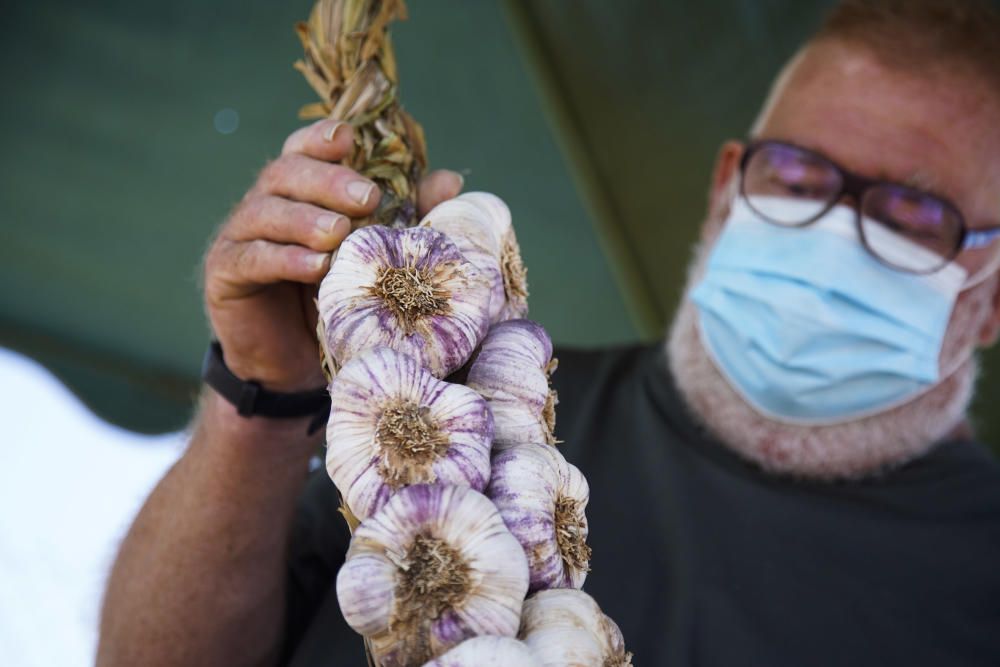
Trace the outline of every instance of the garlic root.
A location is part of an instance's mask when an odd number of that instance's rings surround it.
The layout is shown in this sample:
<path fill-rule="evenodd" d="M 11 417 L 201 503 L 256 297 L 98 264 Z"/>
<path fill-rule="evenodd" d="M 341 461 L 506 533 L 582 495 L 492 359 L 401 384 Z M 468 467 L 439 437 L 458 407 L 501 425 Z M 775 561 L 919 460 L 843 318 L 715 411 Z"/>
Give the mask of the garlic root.
<path fill-rule="evenodd" d="M 505 523 L 524 548 L 529 563 L 530 591 L 553 588 L 581 588 L 590 568 L 591 549 L 586 542 L 589 530 L 584 511 L 589 500 L 589 487 L 582 473 L 565 459 L 556 448 L 537 444 L 520 444 L 496 453 L 493 458 L 491 477 L 485 493 L 493 501 Z"/>
<path fill-rule="evenodd" d="M 415 667 L 439 655 L 468 638 L 480 635 L 514 636 L 518 630 L 521 609 L 529 581 L 525 554 L 487 498 L 471 488 L 436 484 L 407 486 L 392 497 L 380 511 L 361 523 L 353 537 L 345 561 L 337 576 L 337 593 L 342 612 L 350 626 L 369 638 L 374 655 L 382 667 Z"/>
<path fill-rule="evenodd" d="M 492 417 L 484 400 L 471 389 L 437 379 L 410 357 L 381 346 L 368 351 L 345 364 L 330 385 L 331 415 L 327 425 L 327 471 L 353 513 L 362 520 L 374 513 L 400 488 L 410 484 L 436 482 L 469 486 L 477 490 L 484 489 L 490 474 L 489 454 L 493 430 Z"/>

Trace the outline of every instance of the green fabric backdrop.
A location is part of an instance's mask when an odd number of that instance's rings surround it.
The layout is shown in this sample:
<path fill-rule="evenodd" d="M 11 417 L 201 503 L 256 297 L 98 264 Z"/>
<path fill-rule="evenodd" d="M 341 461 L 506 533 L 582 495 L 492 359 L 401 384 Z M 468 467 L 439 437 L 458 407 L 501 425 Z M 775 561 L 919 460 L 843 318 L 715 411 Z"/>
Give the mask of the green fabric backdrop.
<path fill-rule="evenodd" d="M 312 2 L 234 1 L 153 3 L 55 0 L 44 5 L 16 2 L 0 25 L 0 67 L 9 95 L 0 112 L 2 139 L 0 199 L 4 241 L 0 245 L 0 343 L 25 351 L 47 364 L 103 416 L 135 430 L 156 431 L 179 427 L 186 421 L 207 334 L 198 288 L 198 264 L 207 239 L 286 135 L 300 124 L 295 113 L 313 94 L 290 65 L 300 54 L 292 23 L 308 14 Z M 465 171 L 468 189 L 489 189 L 507 200 L 513 210 L 529 271 L 532 311 L 560 341 L 594 344 L 633 339 L 637 335 L 554 140 L 498 3 L 419 0 L 395 34 L 406 105 L 425 126 L 432 163 Z M 223 135 L 213 125 L 217 113 L 225 108 L 239 113 L 238 130 Z"/>
<path fill-rule="evenodd" d="M 15 1 L 0 24 L 0 70 L 9 92 L 0 113 L 2 179 L 0 183 L 0 344 L 26 351 L 54 370 L 101 415 L 131 429 L 154 432 L 182 426 L 188 417 L 207 331 L 198 293 L 198 260 L 212 231 L 298 122 L 294 112 L 313 95 L 290 66 L 300 52 L 291 25 L 308 14 L 310 0 L 145 3 L 108 0 L 53 0 L 43 5 Z M 588 0 L 410 0 L 411 20 L 394 28 L 405 104 L 426 128 L 432 164 L 465 170 L 468 188 L 491 190 L 509 201 L 530 271 L 532 315 L 548 327 L 557 342 L 590 345 L 658 337 L 674 308 L 703 210 L 714 152 L 725 138 L 744 136 L 774 74 L 832 3 L 819 0 L 713 0 L 697 3 Z M 1000 387 L 993 377 L 999 355 L 989 354 L 976 412 L 986 439 L 1000 440 L 1000 421 L 989 408 Z"/>

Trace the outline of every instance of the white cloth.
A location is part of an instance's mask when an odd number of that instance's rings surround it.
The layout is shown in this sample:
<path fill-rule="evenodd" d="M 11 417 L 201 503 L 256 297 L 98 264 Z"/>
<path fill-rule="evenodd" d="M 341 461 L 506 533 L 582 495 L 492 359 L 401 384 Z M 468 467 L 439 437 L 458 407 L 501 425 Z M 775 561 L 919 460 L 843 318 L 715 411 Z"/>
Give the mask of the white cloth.
<path fill-rule="evenodd" d="M 36 362 L 0 348 L 0 519 L 0 662 L 9 667 L 81 667 L 93 665 L 100 606 L 105 580 L 121 538 L 150 490 L 183 451 L 187 436 L 176 434 L 154 437 L 137 435 L 105 423 L 90 412 L 68 389 Z"/>

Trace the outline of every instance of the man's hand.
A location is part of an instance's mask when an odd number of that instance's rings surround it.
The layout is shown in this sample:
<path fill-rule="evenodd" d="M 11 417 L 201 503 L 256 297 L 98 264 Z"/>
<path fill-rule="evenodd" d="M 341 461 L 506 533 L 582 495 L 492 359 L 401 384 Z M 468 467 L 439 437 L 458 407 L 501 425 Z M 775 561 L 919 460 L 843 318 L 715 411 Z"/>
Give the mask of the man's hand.
<path fill-rule="evenodd" d="M 275 391 L 298 391 L 316 388 L 324 383 L 317 352 L 315 299 L 318 284 L 329 269 L 331 255 L 351 230 L 350 219 L 372 214 L 382 196 L 375 184 L 337 162 L 348 156 L 354 145 L 351 125 L 325 119 L 292 133 L 286 140 L 280 157 L 268 164 L 220 230 L 205 258 L 205 301 L 212 327 L 224 350 L 226 363 L 239 378 L 255 380 Z M 417 194 L 421 215 L 441 201 L 458 195 L 463 181 L 457 173 L 438 170 L 422 180 Z"/>
<path fill-rule="evenodd" d="M 306 435 L 305 420 L 245 419 L 215 392 L 205 392 L 188 450 L 148 498 L 123 543 L 109 579 L 102 617 L 97 663 L 101 667 L 141 665 L 145 667 L 272 664 L 276 659 L 282 642 L 287 549 L 296 500 L 306 479 L 308 458 L 315 450 L 317 436 Z M 350 230 L 348 218 L 366 215 L 374 209 L 381 193 L 349 168 L 334 163 L 352 151 L 352 128 L 326 119 L 290 135 L 280 158 L 270 163 L 221 229 L 205 260 L 205 285 L 208 314 L 233 372 L 279 392 L 313 388 L 323 383 L 315 337 L 314 293 L 329 265 L 329 257 Z M 459 192 L 462 178 L 452 172 L 435 172 L 421 184 L 418 197 L 422 211 Z"/>

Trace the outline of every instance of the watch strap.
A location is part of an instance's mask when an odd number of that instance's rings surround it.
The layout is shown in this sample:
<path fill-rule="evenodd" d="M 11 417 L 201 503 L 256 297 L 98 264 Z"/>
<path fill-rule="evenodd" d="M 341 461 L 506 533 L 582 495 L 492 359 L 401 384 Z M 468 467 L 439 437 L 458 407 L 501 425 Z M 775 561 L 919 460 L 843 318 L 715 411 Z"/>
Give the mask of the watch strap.
<path fill-rule="evenodd" d="M 330 409 L 330 397 L 325 387 L 302 392 L 276 392 L 263 388 L 258 381 L 244 380 L 234 375 L 225 363 L 221 344 L 213 339 L 207 351 L 203 363 L 201 376 L 204 382 L 237 408 L 237 413 L 244 417 L 257 416 L 276 418 L 296 418 L 308 416 L 316 417 L 310 425 L 309 433 L 313 433 L 328 417 Z"/>

